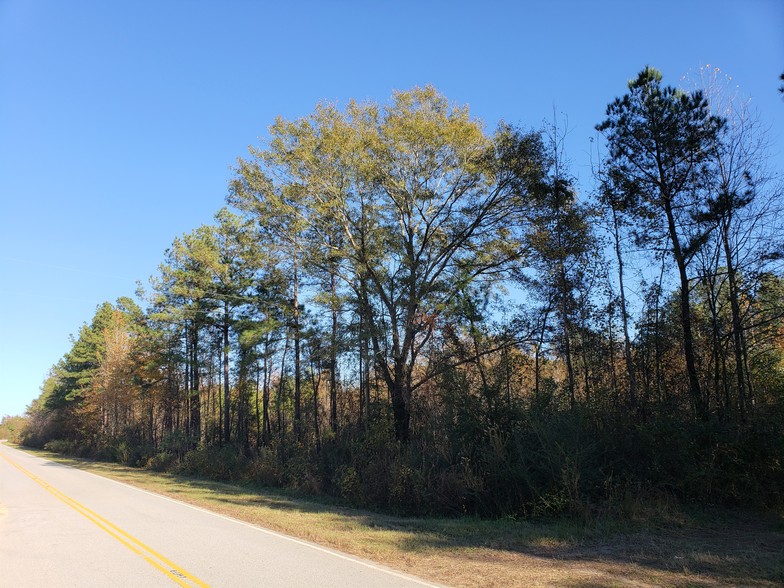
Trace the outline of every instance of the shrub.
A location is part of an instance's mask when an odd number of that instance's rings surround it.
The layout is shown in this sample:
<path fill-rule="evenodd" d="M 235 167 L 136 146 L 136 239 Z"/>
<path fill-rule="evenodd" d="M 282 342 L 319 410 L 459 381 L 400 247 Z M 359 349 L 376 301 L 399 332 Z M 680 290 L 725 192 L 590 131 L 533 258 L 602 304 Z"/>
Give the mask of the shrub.
<path fill-rule="evenodd" d="M 47 442 L 43 447 L 46 451 L 66 455 L 75 455 L 77 452 L 77 444 L 74 440 L 57 439 Z"/>
<path fill-rule="evenodd" d="M 350 465 L 341 465 L 336 469 L 332 482 L 339 496 L 348 500 L 353 503 L 360 503 L 361 499 L 362 489 L 360 477 L 358 473 L 354 467 Z"/>
<path fill-rule="evenodd" d="M 231 481 L 240 480 L 243 476 L 246 464 L 240 451 L 234 446 L 226 445 L 222 447 L 212 447 L 195 449 L 185 454 L 184 458 L 176 469 L 177 473 L 201 477 L 216 481 Z"/>
<path fill-rule="evenodd" d="M 148 458 L 145 467 L 148 469 L 158 472 L 163 472 L 171 469 L 176 461 L 175 455 L 164 451 L 162 451 Z"/>
<path fill-rule="evenodd" d="M 252 458 L 248 464 L 247 471 L 248 479 L 252 482 L 265 486 L 279 486 L 281 474 L 275 449 L 265 447 L 261 449 L 258 455 Z"/>
<path fill-rule="evenodd" d="M 397 462 L 391 469 L 389 473 L 389 505 L 395 512 L 406 514 L 424 514 L 429 510 L 428 505 L 429 501 L 428 490 L 423 473 L 408 464 Z"/>

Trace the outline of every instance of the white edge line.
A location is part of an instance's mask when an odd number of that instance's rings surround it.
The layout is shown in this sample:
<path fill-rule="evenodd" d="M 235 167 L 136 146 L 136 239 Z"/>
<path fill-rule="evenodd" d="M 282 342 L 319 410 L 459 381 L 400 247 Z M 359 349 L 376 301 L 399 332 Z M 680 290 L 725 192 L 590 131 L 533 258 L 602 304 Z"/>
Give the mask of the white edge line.
<path fill-rule="evenodd" d="M 333 550 L 314 543 L 291 536 L 256 525 L 194 505 L 123 482 L 66 464 L 33 455 L 23 450 L 19 450 L 32 457 L 82 472 L 89 475 L 177 504 L 219 518 L 313 549 L 375 570 L 431 588 L 445 588 L 446 585 L 427 582 L 415 576 L 402 573 L 356 557 Z"/>

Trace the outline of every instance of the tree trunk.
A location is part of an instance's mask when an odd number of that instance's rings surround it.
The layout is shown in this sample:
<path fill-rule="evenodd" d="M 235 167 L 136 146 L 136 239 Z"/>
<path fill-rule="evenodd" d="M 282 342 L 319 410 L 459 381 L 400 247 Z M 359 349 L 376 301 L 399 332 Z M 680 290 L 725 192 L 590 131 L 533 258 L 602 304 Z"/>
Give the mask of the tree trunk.
<path fill-rule="evenodd" d="M 702 396 L 696 365 L 691 320 L 690 297 L 690 288 L 688 276 L 686 270 L 686 261 L 682 251 L 669 198 L 665 194 L 664 199 L 664 206 L 667 218 L 673 254 L 677 265 L 680 282 L 680 307 L 685 359 L 688 378 L 688 389 L 697 417 L 702 420 L 706 420 L 708 416 Z"/>
<path fill-rule="evenodd" d="M 359 298 L 359 372 L 360 381 L 359 385 L 360 401 L 360 421 L 364 418 L 365 422 L 370 418 L 370 346 L 371 342 L 370 329 L 370 316 L 367 286 L 365 278 L 361 276 L 358 296 Z"/>
<path fill-rule="evenodd" d="M 722 408 L 722 384 L 721 365 L 722 361 L 721 340 L 721 328 L 718 313 L 717 299 L 718 297 L 715 291 L 715 271 L 710 271 L 706 281 L 706 285 L 708 296 L 708 304 L 711 317 L 711 359 L 713 363 L 713 393 L 715 397 L 716 405 L 720 418 L 725 409 L 729 410 L 729 404 Z"/>
<path fill-rule="evenodd" d="M 619 220 L 617 215 L 617 211 L 612 208 L 614 236 L 614 244 L 616 256 L 618 264 L 619 288 L 621 311 L 624 339 L 624 353 L 628 382 L 629 407 L 633 410 L 637 409 L 637 384 L 631 351 L 631 343 L 629 334 L 627 306 L 626 302 L 624 280 L 624 265 L 621 247 Z"/>
<path fill-rule="evenodd" d="M 265 446 L 271 439 L 271 427 L 269 414 L 270 392 L 270 384 L 271 380 L 269 356 L 269 341 L 270 337 L 268 332 L 265 337 L 265 343 L 263 361 L 263 366 L 264 374 L 263 378 L 262 415 L 262 441 Z"/>
<path fill-rule="evenodd" d="M 665 269 L 665 258 L 662 254 L 662 261 L 658 285 L 656 290 L 655 311 L 654 315 L 655 325 L 655 374 L 657 401 L 661 402 L 664 398 L 663 387 L 663 377 L 662 360 L 663 352 L 662 348 L 661 309 L 660 303 L 661 299 L 662 287 Z"/>
<path fill-rule="evenodd" d="M 541 329 L 539 333 L 539 338 L 536 344 L 535 351 L 535 396 L 538 400 L 541 392 L 541 349 L 543 345 L 546 329 L 547 322 L 551 308 L 548 306 L 544 313 Z"/>
<path fill-rule="evenodd" d="M 744 341 L 742 335 L 742 328 L 738 289 L 729 234 L 730 218 L 724 220 L 722 231 L 722 238 L 726 260 L 732 320 L 732 334 L 734 346 L 734 354 L 738 393 L 738 405 L 741 422 L 745 422 L 746 414 L 746 397 L 743 354 L 745 350 Z"/>
<path fill-rule="evenodd" d="M 194 442 L 194 446 L 198 446 L 201 441 L 201 412 L 200 395 L 199 358 L 198 354 L 199 346 L 199 340 L 198 325 L 193 323 L 192 330 L 191 357 L 191 399 L 190 408 L 191 436 Z"/>
<path fill-rule="evenodd" d="M 360 423 L 364 421 L 366 409 L 365 406 L 365 389 L 364 368 L 366 361 L 366 344 L 364 336 L 363 312 L 360 310 L 358 318 L 359 322 L 358 327 L 358 360 L 359 382 L 359 411 L 358 415 Z"/>
<path fill-rule="evenodd" d="M 230 394 L 229 371 L 229 353 L 230 349 L 229 342 L 229 304 L 227 300 L 224 304 L 224 321 L 222 326 L 223 342 L 223 373 L 224 417 L 224 439 L 226 443 L 230 443 L 231 439 L 230 424 Z"/>
<path fill-rule="evenodd" d="M 410 391 L 407 387 L 403 379 L 401 369 L 400 380 L 396 376 L 394 384 L 390 389 L 390 393 L 393 412 L 394 428 L 396 439 L 402 443 L 408 442 L 410 435 L 410 409 L 409 405 L 410 397 Z"/>
<path fill-rule="evenodd" d="M 559 269 L 561 286 L 559 295 L 561 299 L 560 304 L 562 334 L 564 355 L 567 369 L 567 381 L 570 403 L 570 409 L 574 409 L 576 404 L 574 371 L 572 359 L 568 303 L 567 282 L 564 265 L 561 263 Z"/>
<path fill-rule="evenodd" d="M 301 368 L 299 311 L 298 296 L 299 292 L 297 259 L 295 252 L 293 264 L 293 318 L 294 358 L 295 383 L 294 398 L 294 426 L 295 440 L 301 441 Z"/>
<path fill-rule="evenodd" d="M 338 428 L 337 407 L 337 341 L 338 319 L 336 284 L 336 277 L 333 271 L 330 276 L 332 322 L 330 345 L 330 425 L 333 433 L 337 433 Z"/>
<path fill-rule="evenodd" d="M 256 443 L 255 443 L 257 454 L 261 446 L 262 430 L 263 423 L 260 408 L 259 396 L 261 391 L 261 368 L 260 361 L 255 361 L 255 396 L 256 434 Z"/>
<path fill-rule="evenodd" d="M 278 433 L 281 445 L 285 437 L 285 424 L 283 415 L 284 413 L 282 409 L 283 405 L 283 395 L 285 379 L 285 367 L 286 357 L 289 347 L 289 337 L 286 336 L 284 347 L 281 360 L 280 377 L 278 387 L 276 407 L 277 417 Z"/>
<path fill-rule="evenodd" d="M 583 365 L 583 376 L 585 391 L 585 399 L 586 403 L 589 403 L 591 399 L 590 382 L 590 370 L 587 355 L 587 342 L 584 335 L 581 342 L 581 357 Z M 587 329 L 583 329 L 583 333 L 587 333 Z"/>
<path fill-rule="evenodd" d="M 319 421 L 319 394 L 318 394 L 321 381 L 321 376 L 320 371 L 318 377 L 316 376 L 317 370 L 317 366 L 314 365 L 313 357 L 311 355 L 311 382 L 313 390 L 313 420 L 315 443 L 317 452 L 320 452 L 321 448 L 320 430 Z"/>

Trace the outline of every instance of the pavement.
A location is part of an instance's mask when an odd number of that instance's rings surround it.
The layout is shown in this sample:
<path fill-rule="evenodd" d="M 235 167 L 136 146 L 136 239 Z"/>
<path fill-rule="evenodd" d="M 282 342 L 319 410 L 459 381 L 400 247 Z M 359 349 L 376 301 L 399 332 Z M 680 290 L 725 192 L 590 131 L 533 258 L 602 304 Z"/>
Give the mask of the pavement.
<path fill-rule="evenodd" d="M 227 517 L 39 457 L 0 443 L 0 587 L 117 587 L 198 586 L 253 587 L 420 588 L 434 584 L 340 552 Z"/>

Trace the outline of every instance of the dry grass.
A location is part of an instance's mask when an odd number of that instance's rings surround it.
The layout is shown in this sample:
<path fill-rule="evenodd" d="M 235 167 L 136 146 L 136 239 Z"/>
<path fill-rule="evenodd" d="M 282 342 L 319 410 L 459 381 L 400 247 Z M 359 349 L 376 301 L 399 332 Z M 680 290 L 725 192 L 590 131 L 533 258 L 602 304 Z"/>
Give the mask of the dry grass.
<path fill-rule="evenodd" d="M 605 517 L 590 521 L 559 520 L 538 522 L 400 518 L 303 498 L 281 491 L 237 486 L 161 474 L 111 464 L 69 459 L 38 451 L 43 456 L 229 516 L 365 558 L 443 584 L 468 587 L 557 586 L 565 587 L 624 586 L 777 586 L 784 584 L 784 519 L 778 516 L 747 512 L 718 510 L 689 513 L 670 506 L 663 511 L 647 512 L 631 509 L 622 520 Z"/>

